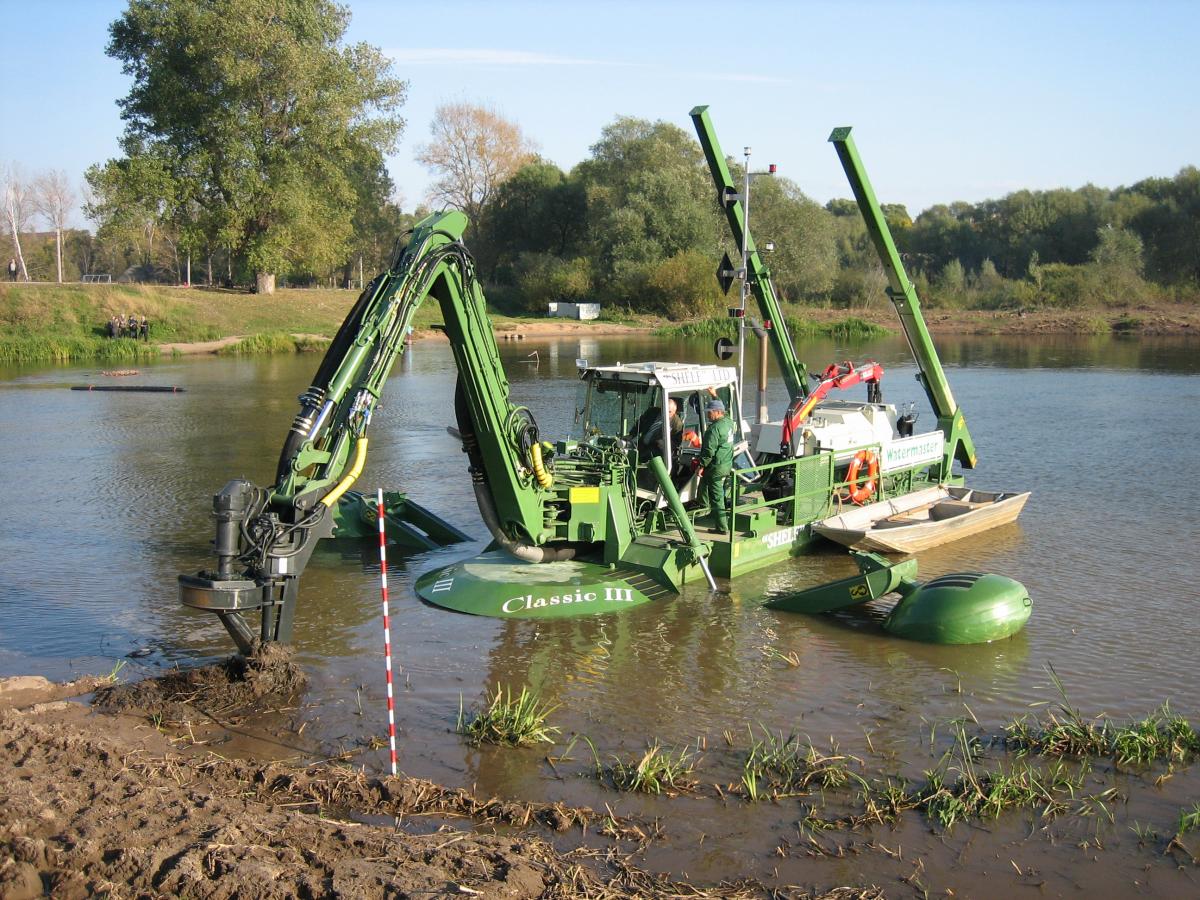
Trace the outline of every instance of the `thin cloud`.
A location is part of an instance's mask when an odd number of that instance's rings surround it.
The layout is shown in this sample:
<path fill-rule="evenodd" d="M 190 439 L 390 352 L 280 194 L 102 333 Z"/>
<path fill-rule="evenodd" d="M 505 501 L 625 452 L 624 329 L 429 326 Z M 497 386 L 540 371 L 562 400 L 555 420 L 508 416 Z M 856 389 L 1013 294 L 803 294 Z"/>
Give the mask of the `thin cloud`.
<path fill-rule="evenodd" d="M 414 65 L 442 65 L 446 64 L 463 65 L 535 66 L 623 66 L 632 64 L 552 55 L 543 53 L 515 50 L 452 48 L 404 48 L 388 51 L 389 55 L 398 62 Z"/>
<path fill-rule="evenodd" d="M 529 51 L 475 48 L 402 48 L 386 51 L 397 62 L 410 65 L 436 65 L 530 67 L 547 66 L 587 66 L 613 68 L 652 68 L 677 77 L 690 80 L 781 85 L 792 84 L 791 79 L 755 74 L 701 72 L 673 72 L 662 65 L 561 56 Z"/>
<path fill-rule="evenodd" d="M 793 84 L 792 79 L 782 77 L 750 74 L 728 73 L 709 73 L 688 73 L 684 76 L 691 80 L 744 83 L 769 84 L 782 85 Z"/>

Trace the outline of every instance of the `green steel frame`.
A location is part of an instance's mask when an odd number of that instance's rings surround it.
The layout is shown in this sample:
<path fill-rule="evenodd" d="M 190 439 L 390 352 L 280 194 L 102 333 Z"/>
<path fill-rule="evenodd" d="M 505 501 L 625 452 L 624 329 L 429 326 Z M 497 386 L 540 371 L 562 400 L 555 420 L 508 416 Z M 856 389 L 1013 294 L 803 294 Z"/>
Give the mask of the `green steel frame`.
<path fill-rule="evenodd" d="M 895 307 L 910 348 L 919 369 L 919 378 L 946 439 L 944 474 L 949 475 L 953 461 L 957 460 L 967 469 L 976 467 L 977 455 L 961 409 L 956 404 L 922 315 L 918 295 L 906 272 L 848 127 L 835 128 L 830 136 L 849 181 L 870 236 L 887 274 L 889 284 L 887 293 Z"/>
<path fill-rule="evenodd" d="M 745 216 L 741 201 L 735 198 L 738 192 L 718 141 L 706 106 L 696 106 L 690 114 L 717 190 L 718 201 L 724 209 L 735 243 L 740 247 L 744 237 L 748 248 L 748 281 L 764 320 L 771 322 L 770 341 L 790 396 L 808 396 L 807 367 L 800 361 L 788 331 L 784 315 L 770 278 L 770 272 L 759 253 L 751 235 L 745 234 Z"/>

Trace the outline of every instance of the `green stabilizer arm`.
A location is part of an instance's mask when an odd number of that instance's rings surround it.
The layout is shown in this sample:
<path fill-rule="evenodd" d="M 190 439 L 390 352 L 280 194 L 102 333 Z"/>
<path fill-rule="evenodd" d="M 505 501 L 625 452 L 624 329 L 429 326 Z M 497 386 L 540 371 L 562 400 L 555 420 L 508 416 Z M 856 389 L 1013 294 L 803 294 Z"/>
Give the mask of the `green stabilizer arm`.
<path fill-rule="evenodd" d="M 916 290 L 907 276 L 884 216 L 868 178 L 848 127 L 835 128 L 828 140 L 834 145 L 849 181 L 870 236 L 887 274 L 889 285 L 887 292 L 896 309 L 909 346 L 920 372 L 919 377 L 947 441 L 943 467 L 945 476 L 950 473 L 950 466 L 956 458 L 965 468 L 975 468 L 977 455 L 962 412 L 956 404 L 922 315 Z"/>
<path fill-rule="evenodd" d="M 762 317 L 771 323 L 770 339 L 777 361 L 791 397 L 808 396 L 807 368 L 799 359 L 787 329 L 785 317 L 771 281 L 769 271 L 758 252 L 751 235 L 746 237 L 749 253 L 747 274 L 751 290 L 757 300 Z M 710 119 L 707 106 L 696 106 L 690 113 L 718 193 L 718 201 L 724 209 L 735 244 L 741 247 L 745 225 L 744 211 L 740 201 L 727 199 L 738 193 Z"/>
<path fill-rule="evenodd" d="M 906 589 L 917 574 L 917 560 L 913 558 L 893 564 L 877 554 L 852 552 L 851 555 L 859 566 L 861 574 L 767 601 L 766 606 L 785 611 L 812 614 L 828 612 L 875 600 L 891 592 Z"/>

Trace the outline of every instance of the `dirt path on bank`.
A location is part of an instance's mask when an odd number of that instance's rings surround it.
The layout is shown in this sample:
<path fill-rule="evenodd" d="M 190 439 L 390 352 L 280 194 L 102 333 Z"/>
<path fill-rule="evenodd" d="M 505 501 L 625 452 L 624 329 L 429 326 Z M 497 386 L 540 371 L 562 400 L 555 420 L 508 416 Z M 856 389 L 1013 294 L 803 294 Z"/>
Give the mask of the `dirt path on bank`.
<path fill-rule="evenodd" d="M 654 825 L 562 805 L 486 799 L 414 778 L 370 778 L 361 770 L 326 763 L 306 766 L 225 758 L 205 749 L 213 721 L 231 716 L 231 704 L 267 700 L 277 688 L 295 689 L 298 670 L 287 661 L 234 661 L 168 675 L 132 686 L 100 687 L 94 707 L 60 698 L 95 686 L 96 679 L 60 686 L 29 678 L 0 680 L 0 764 L 5 774 L 0 806 L 0 900 L 110 896 L 205 898 L 262 897 L 702 898 L 805 898 L 815 896 L 795 887 L 770 888 L 751 880 L 731 880 L 709 887 L 671 881 L 633 866 L 628 856 L 654 836 Z M 881 890 L 839 888 L 819 896 L 833 900 L 877 900 Z"/>

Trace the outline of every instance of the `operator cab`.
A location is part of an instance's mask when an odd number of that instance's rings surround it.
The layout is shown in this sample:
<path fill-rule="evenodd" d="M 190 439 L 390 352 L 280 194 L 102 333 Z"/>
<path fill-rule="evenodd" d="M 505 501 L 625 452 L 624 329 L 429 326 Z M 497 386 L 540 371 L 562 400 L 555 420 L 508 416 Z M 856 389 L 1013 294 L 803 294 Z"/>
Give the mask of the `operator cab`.
<path fill-rule="evenodd" d="M 699 457 L 703 435 L 710 422 L 703 412 L 711 387 L 724 403 L 738 433 L 743 435 L 747 428 L 741 419 L 736 368 L 663 362 L 629 363 L 590 367 L 582 360 L 578 361 L 581 381 L 575 408 L 576 438 L 582 443 L 617 443 L 626 454 L 636 475 L 638 500 L 654 501 L 659 507 L 666 504 L 648 466 L 652 454 L 661 454 L 682 501 L 686 502 L 698 494 L 698 478 L 693 464 Z M 670 401 L 674 401 L 676 420 L 672 423 Z"/>

